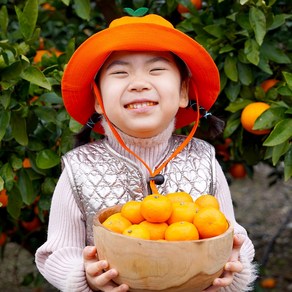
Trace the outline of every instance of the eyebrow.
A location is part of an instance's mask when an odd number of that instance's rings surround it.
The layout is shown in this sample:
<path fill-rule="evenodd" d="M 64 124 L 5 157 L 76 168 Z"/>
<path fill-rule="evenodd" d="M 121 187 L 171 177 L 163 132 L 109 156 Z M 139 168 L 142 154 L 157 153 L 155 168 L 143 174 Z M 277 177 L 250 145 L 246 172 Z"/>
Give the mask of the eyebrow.
<path fill-rule="evenodd" d="M 164 57 L 158 56 L 159 57 L 154 57 L 146 61 L 146 64 L 151 64 L 159 61 L 163 61 L 169 63 L 171 63 L 170 60 Z M 116 65 L 129 65 L 129 62 L 120 60 L 116 60 L 112 62 L 107 66 L 106 65 L 106 70 L 107 70 Z"/>

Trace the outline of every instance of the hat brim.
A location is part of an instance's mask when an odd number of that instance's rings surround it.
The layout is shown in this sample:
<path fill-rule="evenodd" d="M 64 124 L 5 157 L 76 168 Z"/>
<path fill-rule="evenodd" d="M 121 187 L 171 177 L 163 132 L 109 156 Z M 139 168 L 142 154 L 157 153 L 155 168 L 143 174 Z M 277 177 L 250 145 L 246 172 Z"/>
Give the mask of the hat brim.
<path fill-rule="evenodd" d="M 137 23 L 133 24 L 126 24 L 116 27 L 107 28 L 93 35 L 80 45 L 71 58 L 65 69 L 62 81 L 62 94 L 65 106 L 69 114 L 76 120 L 84 125 L 95 110 L 94 107 L 95 100 L 92 88 L 92 83 L 96 74 L 111 52 L 124 50 L 129 51 L 169 51 L 175 54 L 183 60 L 188 67 L 191 75 L 189 87 L 189 99 L 195 99 L 196 93 L 199 104 L 207 110 L 213 105 L 218 96 L 220 88 L 220 82 L 218 69 L 208 52 L 197 42 L 185 34 L 176 29 L 155 24 L 147 23 Z M 180 128 L 189 124 L 196 120 L 196 113 L 190 108 L 180 108 L 176 116 L 176 128 Z M 95 126 L 94 130 L 101 133 L 103 132 L 102 128 L 99 124 Z"/>

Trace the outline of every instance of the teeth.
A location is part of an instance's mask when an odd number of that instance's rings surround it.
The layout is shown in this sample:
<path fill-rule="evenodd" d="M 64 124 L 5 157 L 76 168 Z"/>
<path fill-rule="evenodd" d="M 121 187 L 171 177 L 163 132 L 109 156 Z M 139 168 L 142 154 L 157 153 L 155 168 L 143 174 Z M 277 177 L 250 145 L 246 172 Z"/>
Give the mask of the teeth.
<path fill-rule="evenodd" d="M 150 106 L 154 106 L 156 104 L 153 102 L 143 102 L 141 103 L 136 103 L 127 105 L 127 108 L 130 109 L 138 109 L 144 107 Z"/>

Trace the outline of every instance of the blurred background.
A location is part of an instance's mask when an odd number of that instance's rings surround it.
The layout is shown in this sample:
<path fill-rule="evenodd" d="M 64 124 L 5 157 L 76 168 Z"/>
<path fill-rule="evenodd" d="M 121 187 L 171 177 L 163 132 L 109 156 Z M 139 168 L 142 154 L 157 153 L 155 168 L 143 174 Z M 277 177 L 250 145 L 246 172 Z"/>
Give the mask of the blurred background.
<path fill-rule="evenodd" d="M 208 124 L 205 119 L 201 120 L 196 136 L 207 140 L 215 147 L 217 157 L 227 177 L 232 192 L 237 219 L 248 231 L 255 245 L 260 275 L 254 291 L 292 291 L 292 273 L 291 269 L 292 251 L 291 243 L 292 233 L 292 144 L 292 75 L 291 71 L 292 25 L 292 3 L 288 0 L 151 0 L 62 0 L 54 1 L 32 0 L 18 1 L 0 0 L 0 211 L 0 291 L 55 291 L 36 270 L 33 256 L 36 249 L 45 241 L 51 198 L 60 173 L 60 157 L 73 147 L 73 136 L 82 126 L 69 117 L 64 108 L 61 96 L 60 83 L 65 66 L 75 49 L 92 34 L 106 28 L 112 20 L 128 13 L 139 15 L 143 6 L 149 8 L 148 12 L 162 15 L 176 27 L 198 41 L 208 50 L 218 67 L 221 79 L 221 91 L 217 102 L 211 112 L 226 122 L 224 134 L 212 139 L 208 134 Z M 186 127 L 178 132 L 186 135 L 190 129 Z M 93 134 L 91 139 L 99 139 L 98 134 Z"/>

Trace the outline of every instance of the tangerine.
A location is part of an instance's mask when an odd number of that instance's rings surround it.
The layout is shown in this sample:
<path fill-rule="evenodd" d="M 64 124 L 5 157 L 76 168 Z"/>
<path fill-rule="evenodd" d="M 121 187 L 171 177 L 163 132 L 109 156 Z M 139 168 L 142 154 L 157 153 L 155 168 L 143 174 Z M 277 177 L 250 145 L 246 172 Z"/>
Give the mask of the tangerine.
<path fill-rule="evenodd" d="M 167 221 L 168 224 L 170 224 L 181 221 L 193 222 L 193 219 L 196 212 L 198 211 L 199 207 L 198 205 L 193 202 L 175 202 L 171 205 L 173 205 L 173 210 L 170 217 Z"/>
<path fill-rule="evenodd" d="M 223 233 L 227 230 L 229 225 L 224 214 L 219 210 L 213 207 L 206 207 L 201 209 L 195 214 L 194 218 L 193 223 L 196 227 L 198 230 L 201 239 L 213 237 L 217 236 Z"/>
<path fill-rule="evenodd" d="M 24 158 L 23 162 L 22 163 L 22 167 L 25 168 L 31 168 L 31 163 L 29 158 Z"/>
<path fill-rule="evenodd" d="M 41 226 L 41 222 L 39 218 L 36 216 L 30 221 L 21 221 L 21 224 L 26 230 L 31 232 L 36 230 Z"/>
<path fill-rule="evenodd" d="M 189 193 L 183 192 L 173 192 L 175 193 L 170 193 L 166 194 L 166 198 L 167 197 L 173 202 L 193 202 L 193 198 L 192 197 Z"/>
<path fill-rule="evenodd" d="M 265 93 L 273 87 L 279 82 L 279 80 L 273 79 L 268 79 L 264 81 L 263 81 L 260 86 L 261 86 Z"/>
<path fill-rule="evenodd" d="M 140 223 L 140 225 L 146 228 L 150 233 L 150 239 L 153 240 L 160 240 L 165 238 L 165 232 L 168 226 L 168 224 L 164 222 L 158 223 L 152 223 L 145 220 Z"/>
<path fill-rule="evenodd" d="M 122 216 L 128 219 L 133 224 L 137 224 L 143 221 L 144 219 L 140 211 L 141 203 L 141 201 L 128 201 L 122 206 L 121 211 Z"/>
<path fill-rule="evenodd" d="M 170 199 L 165 196 L 158 194 L 153 194 L 146 196 L 142 201 L 140 209 L 141 211 L 142 216 L 148 221 L 154 223 L 159 223 L 167 221 L 171 215 L 172 211 L 172 203 Z"/>
<path fill-rule="evenodd" d="M 129 220 L 122 216 L 120 212 L 113 214 L 106 219 L 102 224 L 103 226 L 112 231 L 118 233 L 122 234 L 125 229 L 132 225 L 132 224 Z"/>
<path fill-rule="evenodd" d="M 189 12 L 189 9 L 185 6 L 183 4 L 179 3 L 177 7 L 177 11 L 181 14 Z M 191 3 L 195 6 L 197 10 L 200 10 L 202 7 L 202 0 L 190 0 Z"/>
<path fill-rule="evenodd" d="M 260 117 L 263 112 L 270 108 L 270 107 L 271 106 L 266 103 L 262 102 L 255 102 L 248 104 L 243 110 L 241 114 L 241 123 L 243 128 L 247 131 L 256 135 L 262 135 L 270 133 L 270 129 L 256 130 L 253 129 L 256 120 Z"/>
<path fill-rule="evenodd" d="M 179 221 L 169 225 L 165 232 L 165 239 L 168 241 L 181 241 L 194 240 L 198 240 L 199 238 L 199 234 L 197 229 L 194 224 L 184 221 Z"/>
<path fill-rule="evenodd" d="M 0 235 L 0 246 L 2 246 L 6 243 L 7 239 L 7 234 L 3 232 L 1 232 Z"/>
<path fill-rule="evenodd" d="M 2 191 L 1 189 L 0 196 L 0 207 L 7 207 L 8 203 L 8 196 L 6 190 L 7 189 L 3 189 Z"/>
<path fill-rule="evenodd" d="M 139 224 L 133 224 L 124 230 L 122 234 L 128 236 L 143 239 L 150 240 L 150 234 L 149 230 L 145 227 Z"/>
<path fill-rule="evenodd" d="M 217 209 L 220 209 L 219 203 L 215 196 L 214 196 L 210 194 L 206 194 L 202 195 L 195 200 L 196 205 L 201 209 L 201 208 L 208 207 L 213 207 Z"/>
<path fill-rule="evenodd" d="M 237 178 L 244 178 L 246 176 L 247 172 L 245 168 L 244 164 L 240 163 L 235 163 L 230 167 L 229 171 L 232 176 L 232 177 Z"/>
<path fill-rule="evenodd" d="M 261 287 L 263 288 L 272 289 L 270 288 L 275 288 L 277 282 L 275 278 L 271 277 L 267 277 L 267 278 L 262 279 L 260 283 Z"/>

